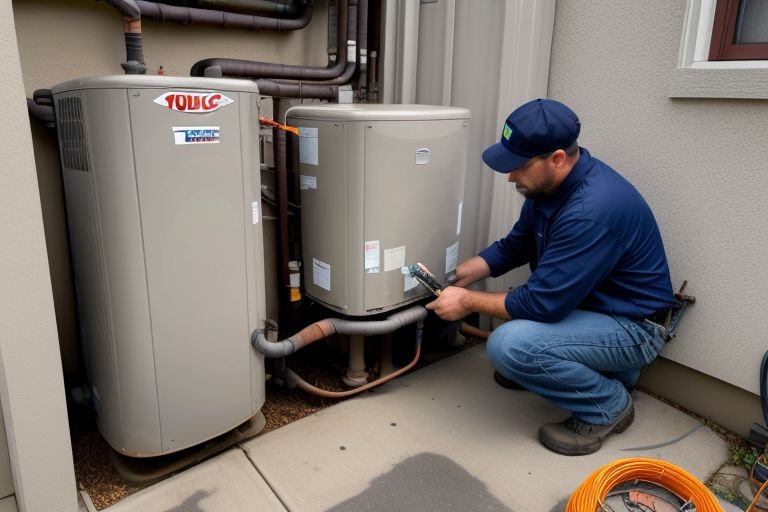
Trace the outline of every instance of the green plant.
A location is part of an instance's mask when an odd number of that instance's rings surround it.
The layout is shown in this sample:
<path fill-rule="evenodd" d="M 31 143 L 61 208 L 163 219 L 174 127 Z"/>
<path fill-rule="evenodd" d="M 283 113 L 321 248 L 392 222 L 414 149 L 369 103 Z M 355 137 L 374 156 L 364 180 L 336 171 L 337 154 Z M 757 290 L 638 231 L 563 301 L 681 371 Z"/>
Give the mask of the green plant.
<path fill-rule="evenodd" d="M 729 462 L 735 465 L 741 465 L 748 471 L 750 471 L 755 462 L 760 455 L 760 453 L 755 447 L 736 446 L 731 448 L 729 455 Z"/>

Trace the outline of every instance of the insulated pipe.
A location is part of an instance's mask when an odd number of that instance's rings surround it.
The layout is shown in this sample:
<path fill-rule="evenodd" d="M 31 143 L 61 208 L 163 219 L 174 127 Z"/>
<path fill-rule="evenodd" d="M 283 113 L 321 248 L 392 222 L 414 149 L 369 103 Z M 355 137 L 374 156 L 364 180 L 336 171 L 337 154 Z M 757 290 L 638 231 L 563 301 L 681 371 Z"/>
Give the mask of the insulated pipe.
<path fill-rule="evenodd" d="M 359 69 L 358 82 L 358 87 L 360 90 L 360 96 L 364 99 L 366 95 L 367 69 L 367 61 L 368 35 L 367 31 L 368 25 L 368 0 L 358 0 L 358 7 L 357 40 L 358 56 L 357 60 Z"/>
<path fill-rule="evenodd" d="M 244 60 L 239 59 L 211 58 L 202 60 L 194 63 L 190 71 L 190 76 L 206 76 L 206 68 L 219 67 L 223 76 L 230 76 L 254 78 L 286 78 L 302 80 L 324 80 L 336 78 L 344 72 L 347 64 L 347 54 L 348 0 L 338 0 L 337 7 L 337 31 L 338 57 L 334 66 L 321 68 L 308 66 L 279 64 Z"/>
<path fill-rule="evenodd" d="M 55 128 L 55 116 L 53 107 L 49 105 L 41 105 L 35 102 L 33 99 L 27 98 L 27 105 L 29 113 L 33 118 L 41 122 L 46 128 Z"/>
<path fill-rule="evenodd" d="M 168 21 L 186 24 L 208 24 L 226 27 L 243 28 L 251 30 L 270 30 L 283 31 L 303 29 L 310 21 L 313 11 L 313 6 L 311 2 L 305 8 L 301 17 L 290 19 L 270 18 L 202 9 L 163 5 L 143 0 L 136 0 L 136 4 L 140 10 L 141 16 L 160 23 Z"/>
<path fill-rule="evenodd" d="M 274 158 L 276 169 L 276 180 L 278 211 L 279 243 L 279 268 L 280 286 L 279 290 L 280 310 L 284 312 L 289 302 L 290 276 L 288 265 L 289 258 L 288 221 L 288 196 L 287 173 L 287 141 L 286 132 L 278 128 L 273 128 L 273 140 Z M 273 98 L 273 112 L 277 118 L 280 112 L 280 102 L 279 98 Z"/>
<path fill-rule="evenodd" d="M 135 0 L 105 0 L 105 2 L 117 10 L 122 15 L 127 18 L 135 19 L 141 17 L 141 12 L 139 6 Z"/>
<path fill-rule="evenodd" d="M 126 74 L 145 74 L 146 70 L 143 53 L 141 27 L 141 19 L 125 17 L 124 20 L 125 44 L 126 50 L 126 62 L 120 64 Z"/>
<path fill-rule="evenodd" d="M 354 62 L 349 62 L 346 67 L 345 71 L 340 76 L 333 79 L 327 80 L 306 82 L 302 81 L 282 80 L 273 80 L 273 82 L 283 85 L 291 85 L 302 86 L 305 90 L 307 86 L 340 85 L 347 84 L 351 79 L 356 69 L 356 66 Z M 260 79 L 257 83 L 261 82 Z"/>
<path fill-rule="evenodd" d="M 338 86 L 330 85 L 318 85 L 303 83 L 282 84 L 272 80 L 260 79 L 255 81 L 261 95 L 266 96 L 289 98 L 310 98 L 333 99 L 338 98 Z"/>
<path fill-rule="evenodd" d="M 288 18 L 295 18 L 299 11 L 299 6 L 303 3 L 291 0 L 276 0 L 272 1 L 268 0 L 158 0 L 158 3 L 168 4 L 178 6 L 247 14 L 262 16 Z"/>
<path fill-rule="evenodd" d="M 126 74 L 144 74 L 146 71 L 143 54 L 141 32 L 141 10 L 135 0 L 106 0 L 106 2 L 124 16 L 124 24 L 126 55 L 126 62 L 120 64 Z"/>
<path fill-rule="evenodd" d="M 386 319 L 376 321 L 350 320 L 335 318 L 324 319 L 313 323 L 287 339 L 275 342 L 268 342 L 262 329 L 256 329 L 251 336 L 251 343 L 256 350 L 268 358 L 278 358 L 285 357 L 316 341 L 327 337 L 335 333 L 342 334 L 355 334 L 367 336 L 390 333 L 404 326 L 418 322 L 422 322 L 427 315 L 427 310 L 422 306 L 417 305 L 405 310 L 397 312 Z"/>
<path fill-rule="evenodd" d="M 413 368 L 417 363 L 420 357 L 422 328 L 421 321 L 417 329 L 416 349 L 414 357 L 408 365 L 396 371 L 360 387 L 355 389 L 341 392 L 334 392 L 315 387 L 299 377 L 296 373 L 289 369 L 285 369 L 282 375 L 286 382 L 289 386 L 294 385 L 305 391 L 314 395 L 329 398 L 343 398 L 355 395 L 367 390 L 385 383 L 394 379 Z"/>

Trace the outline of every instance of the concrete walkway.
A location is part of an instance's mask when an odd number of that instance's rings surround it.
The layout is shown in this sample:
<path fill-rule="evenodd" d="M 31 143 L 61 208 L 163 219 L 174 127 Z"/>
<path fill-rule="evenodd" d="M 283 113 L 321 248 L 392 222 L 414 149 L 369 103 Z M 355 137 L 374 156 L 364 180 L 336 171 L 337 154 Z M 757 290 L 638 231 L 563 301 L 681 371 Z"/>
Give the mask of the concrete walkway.
<path fill-rule="evenodd" d="M 183 473 L 152 486 L 107 509 L 112 512 L 208 512 L 267 511 L 315 512 L 390 511 L 489 511 L 538 512 L 562 511 L 569 496 L 588 475 L 608 462 L 631 457 L 659 458 L 677 464 L 703 482 L 727 459 L 727 444 L 695 419 L 643 393 L 635 394 L 636 420 L 626 433 L 608 439 L 599 453 L 581 457 L 563 457 L 545 450 L 536 439 L 539 424 L 563 419 L 566 414 L 530 392 L 505 390 L 494 383 L 482 344 L 431 365 L 356 398 L 350 399 L 248 442 Z M 739 510 L 726 505 L 725 510 Z"/>

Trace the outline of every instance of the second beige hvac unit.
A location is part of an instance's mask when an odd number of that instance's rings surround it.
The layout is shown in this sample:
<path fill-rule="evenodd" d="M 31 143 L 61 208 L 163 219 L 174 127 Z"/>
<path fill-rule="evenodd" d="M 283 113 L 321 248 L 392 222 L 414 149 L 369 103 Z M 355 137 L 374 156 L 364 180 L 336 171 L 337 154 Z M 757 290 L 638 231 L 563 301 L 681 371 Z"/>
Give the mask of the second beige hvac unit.
<path fill-rule="evenodd" d="M 331 309 L 346 315 L 364 316 L 392 310 L 424 298 L 429 293 L 413 279 L 400 273 L 402 266 L 422 261 L 442 283 L 455 271 L 458 257 L 470 112 L 464 108 L 417 105 L 326 105 L 293 107 L 286 114 L 288 124 L 299 128 L 303 272 L 306 294 Z"/>

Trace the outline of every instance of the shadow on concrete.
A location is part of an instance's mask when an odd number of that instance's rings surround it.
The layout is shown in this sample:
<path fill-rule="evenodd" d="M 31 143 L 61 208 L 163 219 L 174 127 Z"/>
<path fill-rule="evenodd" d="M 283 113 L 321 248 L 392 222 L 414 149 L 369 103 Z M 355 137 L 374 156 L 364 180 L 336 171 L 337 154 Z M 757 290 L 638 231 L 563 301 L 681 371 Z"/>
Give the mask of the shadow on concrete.
<path fill-rule="evenodd" d="M 431 453 L 421 453 L 398 464 L 393 469 L 371 481 L 369 487 L 361 493 L 331 508 L 326 512 L 358 512 L 362 510 L 375 510 L 379 512 L 400 512 L 409 510 L 450 512 L 483 511 L 513 512 L 488 491 L 485 484 L 447 457 Z"/>

